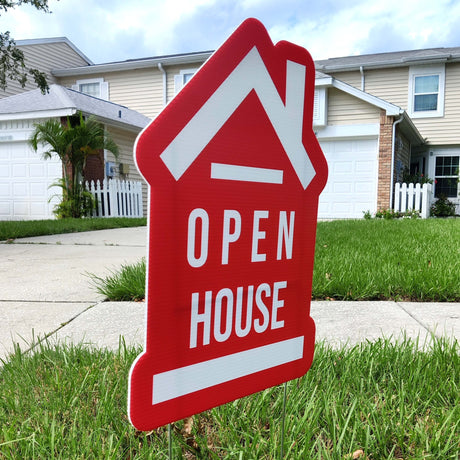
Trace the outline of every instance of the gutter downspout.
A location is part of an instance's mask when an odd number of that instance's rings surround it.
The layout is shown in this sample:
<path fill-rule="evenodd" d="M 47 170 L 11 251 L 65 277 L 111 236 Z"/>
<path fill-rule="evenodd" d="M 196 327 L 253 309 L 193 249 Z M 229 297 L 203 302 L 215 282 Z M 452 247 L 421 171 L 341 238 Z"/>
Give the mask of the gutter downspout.
<path fill-rule="evenodd" d="M 364 67 L 362 66 L 360 66 L 361 82 L 361 91 L 365 92 L 365 82 Z"/>
<path fill-rule="evenodd" d="M 167 103 L 167 75 L 165 70 L 161 62 L 159 62 L 157 66 L 163 76 L 163 107 L 165 107 Z"/>
<path fill-rule="evenodd" d="M 393 209 L 393 197 L 394 179 L 394 175 L 395 153 L 395 149 L 396 145 L 395 144 L 396 125 L 402 122 L 405 114 L 401 114 L 399 118 L 393 123 L 392 144 L 392 151 L 391 166 L 390 187 L 390 209 Z"/>

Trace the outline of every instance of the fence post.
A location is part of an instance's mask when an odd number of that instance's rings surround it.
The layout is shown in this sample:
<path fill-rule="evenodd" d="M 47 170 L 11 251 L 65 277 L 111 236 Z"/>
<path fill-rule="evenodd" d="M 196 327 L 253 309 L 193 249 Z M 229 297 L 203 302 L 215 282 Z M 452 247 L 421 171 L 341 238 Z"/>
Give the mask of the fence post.
<path fill-rule="evenodd" d="M 137 216 L 139 217 L 143 217 L 143 203 L 142 188 L 142 184 L 143 183 L 139 182 L 137 184 L 137 196 L 138 212 Z"/>
<path fill-rule="evenodd" d="M 421 205 L 422 193 L 421 184 L 419 183 L 418 182 L 415 186 L 415 205 L 414 209 L 418 211 L 422 210 L 421 209 Z"/>
<path fill-rule="evenodd" d="M 415 184 L 412 183 L 408 184 L 407 197 L 407 206 L 406 210 L 410 210 L 410 211 L 414 209 L 414 185 Z"/>
<path fill-rule="evenodd" d="M 422 197 L 421 218 L 426 219 L 430 214 L 430 210 L 432 195 L 432 188 L 431 184 L 425 183 L 422 188 L 423 192 Z"/>
<path fill-rule="evenodd" d="M 109 179 L 109 186 L 110 206 L 111 207 L 110 212 L 110 217 L 119 217 L 119 213 L 120 209 L 118 199 L 118 189 L 119 189 L 118 185 L 118 181 L 114 179 Z"/>
<path fill-rule="evenodd" d="M 401 207 L 400 211 L 404 213 L 407 209 L 407 184 L 405 183 L 403 183 L 401 189 L 401 196 L 402 194 L 401 201 Z"/>
<path fill-rule="evenodd" d="M 397 212 L 401 211 L 400 210 L 400 197 L 401 191 L 400 193 L 401 184 L 396 182 L 395 187 L 394 208 L 394 210 Z"/>

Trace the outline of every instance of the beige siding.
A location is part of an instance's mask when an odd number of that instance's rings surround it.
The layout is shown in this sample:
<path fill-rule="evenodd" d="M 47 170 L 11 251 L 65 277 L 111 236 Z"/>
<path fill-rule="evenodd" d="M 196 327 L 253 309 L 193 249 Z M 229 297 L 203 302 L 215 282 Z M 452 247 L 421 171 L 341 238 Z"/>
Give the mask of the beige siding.
<path fill-rule="evenodd" d="M 147 210 L 147 185 L 135 166 L 133 151 L 135 141 L 137 137 L 137 134 L 114 127 L 107 127 L 107 130 L 119 148 L 119 156 L 115 163 L 124 163 L 129 165 L 129 174 L 119 176 L 120 179 L 128 180 L 141 181 L 143 184 L 143 198 L 144 216 L 146 216 Z M 116 161 L 110 151 L 107 155 L 107 161 Z"/>
<path fill-rule="evenodd" d="M 407 110 L 408 96 L 408 77 L 409 79 L 408 67 L 399 68 L 372 70 L 364 69 L 365 81 L 365 92 L 373 95 Z M 340 72 L 335 74 L 331 74 L 333 77 L 361 90 L 361 76 L 359 71 L 353 72 Z"/>
<path fill-rule="evenodd" d="M 156 67 L 118 72 L 111 72 L 104 74 L 93 74 L 88 76 L 74 77 L 63 77 L 59 79 L 59 84 L 68 87 L 75 85 L 77 80 L 101 78 L 108 83 L 109 89 L 109 97 L 110 101 L 130 108 L 152 118 L 160 112 L 163 106 L 163 78 L 161 73 Z"/>
<path fill-rule="evenodd" d="M 355 72 L 355 71 L 351 72 L 342 72 L 335 74 L 331 73 L 330 75 L 337 79 L 338 80 L 342 81 L 356 88 L 361 90 L 361 76 L 359 71 Z"/>
<path fill-rule="evenodd" d="M 328 94 L 328 125 L 364 124 L 374 123 L 378 123 L 380 113 L 380 109 L 356 98 L 348 94 L 334 88 L 330 88 Z"/>
<path fill-rule="evenodd" d="M 28 67 L 36 68 L 45 73 L 47 77 L 48 84 L 58 83 L 56 78 L 50 74 L 52 69 L 63 68 L 88 65 L 86 61 L 67 44 L 63 42 L 56 43 L 52 43 L 28 45 L 21 45 L 19 48 L 23 51 L 25 58 L 25 62 Z M 9 82 L 6 91 L 0 91 L 0 98 L 5 97 L 22 92 L 37 89 L 32 76 L 29 76 L 29 81 L 23 89 L 18 82 Z"/>
<path fill-rule="evenodd" d="M 166 68 L 167 76 L 167 102 L 171 101 L 175 95 L 174 76 L 180 73 L 181 70 L 196 69 L 200 67 L 200 63 L 189 64 L 189 65 L 185 64 L 180 66 L 171 66 Z"/>

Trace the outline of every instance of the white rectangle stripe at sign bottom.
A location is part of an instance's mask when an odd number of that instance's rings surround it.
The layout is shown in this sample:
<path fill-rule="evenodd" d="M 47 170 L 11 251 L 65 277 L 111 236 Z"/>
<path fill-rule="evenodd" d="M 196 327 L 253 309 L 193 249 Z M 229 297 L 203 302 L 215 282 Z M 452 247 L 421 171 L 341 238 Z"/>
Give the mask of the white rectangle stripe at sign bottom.
<path fill-rule="evenodd" d="M 211 179 L 218 179 L 240 181 L 266 183 L 279 184 L 283 184 L 283 171 L 280 170 L 234 165 L 215 163 L 211 163 Z"/>
<path fill-rule="evenodd" d="M 153 376 L 153 394 L 152 403 L 157 404 L 242 377 L 303 358 L 304 336 L 290 339 L 248 350 L 161 373 Z"/>

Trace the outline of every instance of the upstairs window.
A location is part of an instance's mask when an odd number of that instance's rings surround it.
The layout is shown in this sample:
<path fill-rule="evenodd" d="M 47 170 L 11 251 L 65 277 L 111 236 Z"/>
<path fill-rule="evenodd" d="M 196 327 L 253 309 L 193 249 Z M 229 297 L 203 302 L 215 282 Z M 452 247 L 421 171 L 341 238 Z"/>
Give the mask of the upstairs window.
<path fill-rule="evenodd" d="M 456 198 L 458 194 L 459 168 L 459 156 L 436 156 L 435 173 L 435 197 L 439 198 L 442 194 L 443 195 L 449 198 Z"/>
<path fill-rule="evenodd" d="M 100 88 L 100 84 L 99 82 L 97 83 L 85 83 L 79 84 L 79 91 L 85 94 L 96 97 L 100 98 L 101 92 Z"/>
<path fill-rule="evenodd" d="M 179 74 L 174 75 L 174 94 L 177 94 L 193 76 L 197 71 L 199 69 L 187 69 L 185 70 L 181 70 Z"/>
<path fill-rule="evenodd" d="M 431 75 L 429 76 L 416 76 L 415 79 L 414 102 L 414 112 L 432 111 L 436 111 L 438 107 L 439 83 L 439 75 Z"/>
<path fill-rule="evenodd" d="M 444 115 L 444 99 L 445 71 L 444 66 L 439 66 L 435 67 L 411 67 L 409 73 L 409 115 L 414 118 L 429 117 L 438 117 Z"/>
<path fill-rule="evenodd" d="M 94 79 L 77 80 L 76 85 L 72 85 L 72 89 L 81 92 L 90 96 L 95 97 L 102 99 L 107 100 L 109 99 L 108 90 L 108 83 L 104 82 L 103 78 L 96 78 Z"/>

